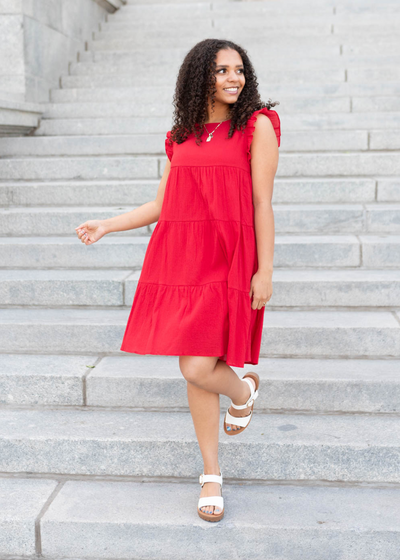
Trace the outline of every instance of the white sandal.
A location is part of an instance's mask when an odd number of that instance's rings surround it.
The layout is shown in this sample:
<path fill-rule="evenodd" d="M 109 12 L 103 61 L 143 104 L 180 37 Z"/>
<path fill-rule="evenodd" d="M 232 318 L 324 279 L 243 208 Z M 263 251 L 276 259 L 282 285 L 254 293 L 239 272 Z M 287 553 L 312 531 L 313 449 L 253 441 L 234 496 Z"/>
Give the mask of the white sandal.
<path fill-rule="evenodd" d="M 241 410 L 251 406 L 250 412 L 247 416 L 239 417 L 232 416 L 229 412 L 229 406 L 225 415 L 224 424 L 224 430 L 227 435 L 236 435 L 244 431 L 248 426 L 251 420 L 253 413 L 254 402 L 257 398 L 259 394 L 258 391 L 260 380 L 258 374 L 253 372 L 249 372 L 241 379 L 249 385 L 251 393 L 249 398 L 244 405 L 236 405 L 231 401 L 230 407 L 231 406 L 236 409 Z M 227 424 L 231 424 L 242 427 L 239 429 L 227 431 Z M 255 383 L 255 389 L 251 381 L 247 378 L 252 378 Z"/>
<path fill-rule="evenodd" d="M 199 498 L 198 505 L 198 513 L 201 518 L 207 521 L 211 521 L 212 522 L 221 520 L 224 515 L 224 503 L 222 495 L 222 471 L 219 475 L 201 474 L 199 478 L 199 482 L 203 488 L 204 483 L 211 482 L 218 482 L 221 486 L 221 496 L 217 496 L 205 497 Z M 219 507 L 222 511 L 218 514 L 208 514 L 200 510 L 200 508 L 205 506 L 214 506 Z"/>

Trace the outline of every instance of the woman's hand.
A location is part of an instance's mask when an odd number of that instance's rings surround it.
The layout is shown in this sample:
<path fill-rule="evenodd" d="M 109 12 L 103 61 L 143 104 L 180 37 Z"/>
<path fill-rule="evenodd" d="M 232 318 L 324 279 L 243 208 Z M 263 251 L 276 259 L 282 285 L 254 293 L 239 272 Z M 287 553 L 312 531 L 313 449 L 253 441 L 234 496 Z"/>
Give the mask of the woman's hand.
<path fill-rule="evenodd" d="M 272 273 L 263 273 L 258 270 L 253 276 L 251 280 L 250 298 L 254 297 L 251 304 L 251 309 L 262 309 L 264 302 L 268 302 L 271 297 L 273 292 L 272 285 Z"/>
<path fill-rule="evenodd" d="M 95 243 L 97 241 L 107 233 L 103 225 L 101 220 L 90 220 L 78 226 L 75 230 L 81 242 L 87 245 Z"/>

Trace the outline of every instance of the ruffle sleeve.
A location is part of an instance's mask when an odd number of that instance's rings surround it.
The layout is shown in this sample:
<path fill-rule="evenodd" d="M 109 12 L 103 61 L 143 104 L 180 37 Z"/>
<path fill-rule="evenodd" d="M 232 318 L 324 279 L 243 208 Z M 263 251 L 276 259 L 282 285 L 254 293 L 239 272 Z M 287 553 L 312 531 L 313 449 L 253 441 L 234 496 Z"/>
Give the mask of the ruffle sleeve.
<path fill-rule="evenodd" d="M 166 135 L 165 144 L 165 150 L 169 160 L 171 161 L 172 160 L 173 152 L 173 143 L 170 139 L 171 135 L 171 131 L 168 131 Z"/>
<path fill-rule="evenodd" d="M 250 148 L 253 137 L 257 117 L 259 113 L 263 113 L 271 120 L 277 139 L 279 148 L 280 144 L 281 130 L 280 123 L 280 119 L 278 114 L 276 111 L 265 108 L 255 111 L 249 119 L 248 119 L 246 127 L 247 141 L 247 151 L 248 161 L 251 162 L 251 155 Z"/>

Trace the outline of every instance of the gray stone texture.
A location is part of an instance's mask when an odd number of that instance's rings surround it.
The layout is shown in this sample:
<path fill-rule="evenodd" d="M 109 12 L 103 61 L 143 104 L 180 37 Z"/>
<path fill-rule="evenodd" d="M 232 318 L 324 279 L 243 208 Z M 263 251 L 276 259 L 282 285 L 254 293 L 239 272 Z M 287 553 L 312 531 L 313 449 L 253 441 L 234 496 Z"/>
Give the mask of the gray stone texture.
<path fill-rule="evenodd" d="M 43 507 L 49 499 L 57 486 L 56 480 L 20 478 L 16 479 L 10 478 L 0 478 L 0 553 L 3 558 L 11 556 L 34 556 L 36 551 L 35 524 Z"/>
<path fill-rule="evenodd" d="M 107 11 L 114 11 L 113 2 L 92 0 L 22 0 L 11 2 L 4 0 L 0 3 L 0 134 L 4 136 L 27 133 L 38 126 L 38 120 L 31 124 L 27 115 L 7 109 L 6 115 L 10 120 L 6 127 L 2 122 L 4 110 L 1 99 L 19 100 L 21 102 L 43 102 L 49 100 L 49 90 L 57 85 L 61 73 L 67 71 L 69 62 L 76 59 L 78 51 L 84 49 L 84 41 L 91 33 L 100 20 L 104 20 Z"/>
<path fill-rule="evenodd" d="M 313 357 L 400 358 L 400 324 L 390 311 L 335 311 L 330 310 L 308 311 L 280 311 L 272 310 L 265 315 L 261 347 L 261 355 L 275 357 Z M 33 353 L 47 341 L 42 353 L 79 353 L 120 352 L 121 341 L 129 314 L 129 309 L 31 309 L 3 309 L 0 319 L 0 351 L 7 353 Z"/>
<path fill-rule="evenodd" d="M 261 358 L 259 364 L 251 366 L 251 370 L 259 374 L 263 388 L 257 400 L 257 410 L 268 412 L 278 411 L 349 412 L 400 412 L 400 378 L 398 373 L 400 365 L 399 360 L 366 360 Z M 186 382 L 177 366 L 178 361 L 177 357 L 143 356 L 133 354 L 128 356 L 103 358 L 90 372 L 86 378 L 87 404 L 91 406 L 150 408 L 171 410 L 188 408 Z M 229 399 L 224 395 L 220 396 L 221 409 L 225 410 L 229 405 Z"/>
<path fill-rule="evenodd" d="M 271 485 L 262 488 L 256 485 L 224 485 L 223 494 L 228 511 L 218 525 L 218 536 L 205 535 L 206 530 L 211 531 L 217 527 L 200 519 L 196 512 L 196 496 L 200 487 L 194 477 L 193 481 L 180 484 L 178 493 L 175 484 L 118 482 L 114 481 L 70 481 L 65 484 L 41 521 L 43 552 L 46 556 L 61 557 L 65 556 L 107 558 L 109 554 L 109 543 L 113 542 L 113 552 L 116 558 L 133 558 L 175 560 L 203 557 L 212 559 L 225 556 L 241 558 L 250 557 L 255 560 L 290 558 L 292 560 L 320 560 L 322 550 L 324 559 L 333 560 L 339 556 L 356 560 L 383 560 L 396 557 L 399 545 L 399 490 L 380 489 L 305 487 Z M 173 505 L 174 513 L 165 518 L 165 512 Z"/>
<path fill-rule="evenodd" d="M 32 354 L 5 354 L 0 356 L 0 404 L 5 405 L 84 405 L 83 380 L 98 359 L 92 356 L 38 355 Z"/>
<path fill-rule="evenodd" d="M 0 469 L 4 472 L 27 471 L 35 473 L 90 475 L 99 475 L 155 477 L 193 477 L 202 472 L 202 462 L 190 412 L 152 412 L 104 410 L 26 410 L 1 409 L 0 414 Z M 398 418 L 387 415 L 283 414 L 259 414 L 252 418 L 251 427 L 246 436 L 231 443 L 231 438 L 221 430 L 219 447 L 221 468 L 228 478 L 260 480 L 355 482 L 399 482 L 400 438 Z"/>

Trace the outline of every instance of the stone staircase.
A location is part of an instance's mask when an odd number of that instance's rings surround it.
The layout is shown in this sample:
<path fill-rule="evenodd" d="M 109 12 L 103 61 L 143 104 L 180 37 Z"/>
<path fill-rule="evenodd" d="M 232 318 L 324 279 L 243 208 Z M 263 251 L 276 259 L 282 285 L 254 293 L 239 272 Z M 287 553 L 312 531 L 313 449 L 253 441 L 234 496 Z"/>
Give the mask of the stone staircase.
<path fill-rule="evenodd" d="M 400 64 L 398 29 L 400 8 L 396 0 L 282 0 L 142 3 L 131 0 L 94 33 L 46 107 L 40 127 L 31 137 L 0 138 L 0 558 L 187 560 L 223 558 L 277 560 L 400 560 Z M 108 235 L 93 246 L 82 246 L 73 229 L 84 220 L 118 215 L 154 198 L 165 165 L 164 138 L 171 125 L 173 89 L 179 65 L 190 46 L 206 37 L 227 37 L 245 46 L 254 62 L 263 99 L 277 99 L 282 125 L 282 145 L 273 201 L 276 227 L 274 294 L 266 309 L 260 363 L 237 372 L 257 371 L 263 382 L 252 425 L 243 437 L 228 438 L 221 428 L 220 463 L 224 477 L 225 519 L 216 525 L 201 521 L 196 512 L 202 463 L 177 357 L 128 355 L 119 350 L 148 242 L 155 225 Z M 221 415 L 230 401 L 221 395 Z M 215 536 L 201 532 L 219 530 Z"/>

